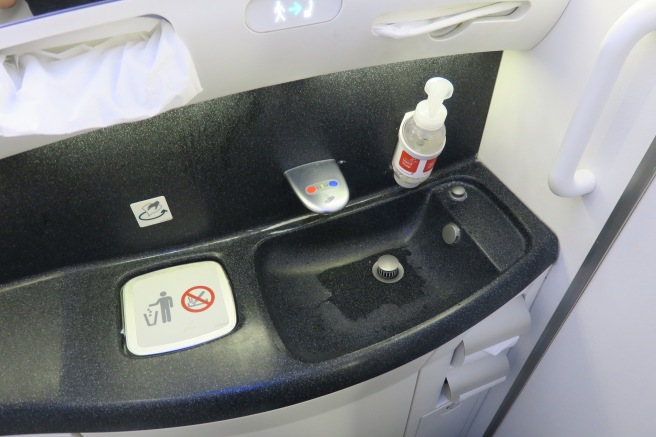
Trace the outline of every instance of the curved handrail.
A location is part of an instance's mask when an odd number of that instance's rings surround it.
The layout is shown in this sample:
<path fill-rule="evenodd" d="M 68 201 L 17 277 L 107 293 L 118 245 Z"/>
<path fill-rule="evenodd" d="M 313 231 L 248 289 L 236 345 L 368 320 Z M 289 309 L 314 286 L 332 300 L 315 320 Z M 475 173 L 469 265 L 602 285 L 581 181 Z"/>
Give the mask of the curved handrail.
<path fill-rule="evenodd" d="M 656 29 L 656 0 L 640 0 L 626 11 L 612 26 L 602 42 L 598 57 L 581 99 L 565 135 L 555 164 L 549 177 L 549 187 L 554 194 L 563 197 L 578 197 L 592 192 L 596 185 L 595 175 L 589 170 L 577 168 L 599 117 L 606 103 L 610 91 L 618 77 L 627 57 L 635 45 L 646 35 Z"/>

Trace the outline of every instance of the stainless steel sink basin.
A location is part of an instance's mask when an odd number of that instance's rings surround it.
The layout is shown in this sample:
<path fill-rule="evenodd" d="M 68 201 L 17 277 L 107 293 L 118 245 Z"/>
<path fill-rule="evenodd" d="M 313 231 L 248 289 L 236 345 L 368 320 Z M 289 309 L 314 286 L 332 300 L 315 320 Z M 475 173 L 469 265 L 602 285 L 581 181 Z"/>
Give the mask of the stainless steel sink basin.
<path fill-rule="evenodd" d="M 257 276 L 266 306 L 280 337 L 291 355 L 300 360 L 314 362 L 335 358 L 376 344 L 403 333 L 428 321 L 450 314 L 476 295 L 485 291 L 486 287 L 521 259 L 528 249 L 530 238 L 524 228 L 492 194 L 472 181 L 451 181 L 366 204 L 317 224 L 269 238 L 258 247 L 255 258 Z M 397 283 L 382 283 L 372 275 L 372 266 L 380 256 L 387 254 L 396 256 L 406 272 Z M 453 245 L 446 244 L 442 237 L 442 228 L 451 222 L 461 228 L 461 238 Z M 466 200 L 456 200 L 451 193 L 453 186 L 463 186 L 467 192 Z"/>

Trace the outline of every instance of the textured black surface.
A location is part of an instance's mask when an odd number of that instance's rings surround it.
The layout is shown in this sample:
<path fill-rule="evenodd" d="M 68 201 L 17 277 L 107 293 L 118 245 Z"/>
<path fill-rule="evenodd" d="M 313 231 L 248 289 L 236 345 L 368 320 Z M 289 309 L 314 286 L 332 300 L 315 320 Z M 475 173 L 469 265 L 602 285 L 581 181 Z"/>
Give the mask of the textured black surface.
<path fill-rule="evenodd" d="M 385 253 L 396 257 L 401 265 L 406 267 L 403 270 L 402 282 L 385 283 L 375 279 L 371 268 L 380 257 L 380 253 L 345 265 L 326 270 L 316 276 L 319 281 L 325 289 L 330 290 L 331 296 L 322 303 L 331 303 L 346 317 L 353 322 L 367 316 L 384 305 L 391 305 L 399 307 L 409 304 L 425 295 L 422 290 L 427 281 L 418 274 L 409 262 L 409 258 L 412 254 L 407 248 L 386 250 Z M 261 287 L 267 287 L 271 284 L 260 282 Z"/>
<path fill-rule="evenodd" d="M 504 216 L 497 205 L 472 184 L 465 185 L 470 195 L 465 202 L 454 202 L 449 195 L 449 183 L 433 191 L 417 190 L 400 199 L 381 203 L 366 210 L 269 240 L 258 250 L 256 257 L 259 285 L 273 321 L 290 353 L 303 361 L 319 361 L 332 358 L 370 346 L 418 325 L 465 301 L 475 292 L 493 280 L 500 272 L 484 250 L 487 234 L 493 234 L 502 241 L 505 253 L 515 253 L 514 262 L 525 252 L 526 239 L 519 229 L 508 220 L 501 226 L 490 226 L 483 222 L 473 224 L 467 217 L 485 217 L 494 225 L 495 218 Z M 372 266 L 379 257 L 386 254 L 396 255 L 406 269 L 406 276 L 396 284 L 383 284 L 372 276 Z M 461 242 L 449 247 L 441 238 L 442 228 L 450 222 L 456 222 L 462 229 Z M 447 209 L 456 207 L 464 221 L 456 221 Z M 475 274 L 463 274 L 463 267 L 475 269 Z"/>
<path fill-rule="evenodd" d="M 1 382 L 0 387 L 0 432 L 5 433 L 129 430 L 194 424 L 242 416 L 294 404 L 344 388 L 382 374 L 433 350 L 485 318 L 524 288 L 557 258 L 557 242 L 554 235 L 542 224 L 493 176 L 479 164 L 470 162 L 441 171 L 435 175 L 431 184 L 418 190 L 440 189 L 456 182 L 472 185 L 489 192 L 489 198 L 498 198 L 511 212 L 510 219 L 526 236 L 528 243 L 523 257 L 478 291 L 445 312 L 386 340 L 361 350 L 320 362 L 306 362 L 295 358 L 288 352 L 268 314 L 256 277 L 255 254 L 256 246 L 282 233 L 327 225 L 357 216 L 360 210 L 397 202 L 396 197 L 417 196 L 418 192 L 393 187 L 356 206 L 350 206 L 334 216 L 313 216 L 272 229 L 262 228 L 241 233 L 236 238 L 189 246 L 183 249 L 154 255 L 120 259 L 75 267 L 3 287 L 0 293 L 0 351 Z M 125 353 L 121 335 L 119 289 L 129 278 L 164 267 L 206 259 L 216 260 L 224 266 L 230 277 L 238 308 L 238 326 L 231 335 L 188 350 L 146 358 L 134 358 Z M 478 275 L 477 264 L 453 265 L 453 275 Z"/>
<path fill-rule="evenodd" d="M 492 313 L 539 275 L 557 256 L 556 238 L 489 172 L 474 162 L 501 54 L 493 53 L 441 58 L 336 74 L 249 92 L 176 110 L 146 121 L 97 131 L 0 161 L 0 324 L 0 434 L 145 429 L 209 422 L 270 410 L 325 395 L 390 371 L 438 347 Z M 348 220 L 363 208 L 373 208 L 430 189 L 440 190 L 455 181 L 476 186 L 493 203 L 499 198 L 508 217 L 492 217 L 490 223 L 512 221 L 527 244 L 521 262 L 514 262 L 516 253 L 488 233 L 470 235 L 502 274 L 466 300 L 422 324 L 360 350 L 323 361 L 305 362 L 290 354 L 268 312 L 257 277 L 255 248 L 281 233 Z M 120 287 L 130 278 L 165 267 L 201 260 L 216 260 L 225 267 L 234 290 L 239 322 L 233 334 L 188 350 L 146 358 L 128 356 L 121 335 Z M 449 102 L 448 141 L 430 185 L 410 192 L 395 185 L 389 165 L 400 120 L 423 96 L 424 80 L 438 74 L 452 80 L 457 90 Z M 339 161 L 354 200 L 343 212 L 327 217 L 308 215 L 285 181 L 282 171 L 299 164 L 329 157 Z M 167 198 L 174 220 L 140 229 L 129 207 L 130 203 L 161 195 Z M 480 227 L 478 213 L 443 203 L 454 220 L 465 226 Z M 476 264 L 454 266 L 453 275 L 479 275 Z"/>
<path fill-rule="evenodd" d="M 303 214 L 305 210 L 285 181 L 283 171 L 298 165 L 322 159 L 337 159 L 354 199 L 396 185 L 390 174 L 390 164 L 401 120 L 424 96 L 424 81 L 437 74 L 449 78 L 456 88 L 453 97 L 447 101 L 447 145 L 437 166 L 444 167 L 474 156 L 478 149 L 501 54 L 487 53 L 408 62 L 323 76 L 234 95 L 171 111 L 149 120 L 99 130 L 0 161 L 0 242 L 0 284 L 80 263 L 154 251 L 169 250 L 239 232 L 268 223 L 272 224 Z M 140 229 L 129 207 L 130 203 L 165 195 L 175 220 L 158 226 Z"/>

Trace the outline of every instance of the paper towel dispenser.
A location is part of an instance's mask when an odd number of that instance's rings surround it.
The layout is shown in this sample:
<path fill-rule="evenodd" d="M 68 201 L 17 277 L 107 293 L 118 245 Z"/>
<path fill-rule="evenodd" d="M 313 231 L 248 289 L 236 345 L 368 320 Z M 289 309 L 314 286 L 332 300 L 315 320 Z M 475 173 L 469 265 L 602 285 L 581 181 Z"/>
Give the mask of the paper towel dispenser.
<path fill-rule="evenodd" d="M 481 352 L 485 352 L 489 355 L 497 355 L 501 352 L 513 346 L 517 342 L 518 336 L 529 331 L 531 324 L 531 318 L 523 295 L 519 295 L 505 305 L 500 309 L 469 330 L 454 352 L 451 365 L 460 366 L 470 361 L 478 359 Z"/>
<path fill-rule="evenodd" d="M 438 9 L 433 8 L 425 10 L 419 10 L 411 13 L 391 14 L 384 14 L 377 18 L 372 30 L 377 35 L 398 39 L 427 35 L 436 38 L 453 37 L 457 33 L 464 31 L 466 27 L 475 22 L 485 21 L 489 22 L 495 19 L 500 19 L 504 20 L 512 16 L 513 19 L 518 19 L 529 6 L 529 2 L 523 1 L 503 1 L 486 4 L 470 4 L 457 7 L 449 7 Z"/>
<path fill-rule="evenodd" d="M 544 38 L 562 14 L 569 0 L 527 0 L 520 2 L 485 2 L 466 0 L 342 0 L 338 15 L 325 22 L 267 32 L 254 32 L 246 23 L 248 2 L 218 2 L 211 0 L 191 0 L 183 3 L 176 0 L 122 0 L 101 3 L 0 27 L 0 50 L 87 27 L 94 27 L 135 17 L 157 15 L 169 21 L 180 39 L 187 46 L 194 62 L 203 91 L 192 101 L 197 102 L 272 85 L 335 72 L 404 61 L 465 53 L 507 50 L 530 50 Z M 484 15 L 463 21 L 457 30 L 439 38 L 425 34 L 399 39 L 378 35 L 373 32 L 374 25 L 433 19 L 475 10 L 488 12 Z M 0 138 L 0 158 L 51 142 L 57 138 L 35 138 L 20 144 Z M 280 5 L 293 15 L 300 7 L 299 15 L 310 9 L 308 0 L 280 0 Z M 275 7 L 270 9 L 271 18 L 275 21 Z M 490 10 L 500 7 L 504 10 L 495 12 Z M 514 3 L 521 3 L 516 9 Z"/>
<path fill-rule="evenodd" d="M 202 90 L 193 63 L 186 47 L 177 37 L 170 23 L 160 18 L 137 17 L 27 42 L 0 50 L 0 136 L 17 136 L 33 134 L 67 134 L 146 118 L 185 104 Z"/>

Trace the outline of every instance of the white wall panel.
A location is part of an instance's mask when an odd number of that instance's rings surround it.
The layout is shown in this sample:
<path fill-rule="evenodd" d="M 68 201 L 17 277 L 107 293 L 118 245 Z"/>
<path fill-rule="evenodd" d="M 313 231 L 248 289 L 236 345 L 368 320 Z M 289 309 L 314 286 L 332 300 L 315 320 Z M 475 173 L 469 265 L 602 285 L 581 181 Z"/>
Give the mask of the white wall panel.
<path fill-rule="evenodd" d="M 522 436 L 583 436 L 592 435 L 600 437 L 629 436 L 652 436 L 656 427 L 656 416 L 653 410 L 653 394 L 656 390 L 656 380 L 653 375 L 656 352 L 653 343 L 656 321 L 653 314 L 656 307 L 656 270 L 653 265 L 656 255 L 656 185 L 652 185 L 636 209 L 599 269 L 496 434 L 500 437 Z"/>
<path fill-rule="evenodd" d="M 609 28 L 636 0 L 620 0 L 612 2 L 599 2 L 592 0 L 573 0 L 550 34 L 535 48 L 529 52 L 509 51 L 504 54 L 479 155 L 480 159 L 532 209 L 558 235 L 561 251 L 559 259 L 550 272 L 531 310 L 533 326 L 509 355 L 512 376 L 502 385 L 491 390 L 469 432 L 471 436 L 481 435 L 490 421 L 568 287 L 656 133 L 653 115 L 656 111 L 656 87 L 653 78 L 656 74 L 656 36 L 652 34 L 643 39 L 631 53 L 615 87 L 609 91 L 609 101 L 594 132 L 581 166 L 593 170 L 598 179 L 596 191 L 582 198 L 559 198 L 549 191 L 547 180 L 571 117 L 575 110 L 602 40 Z"/>

